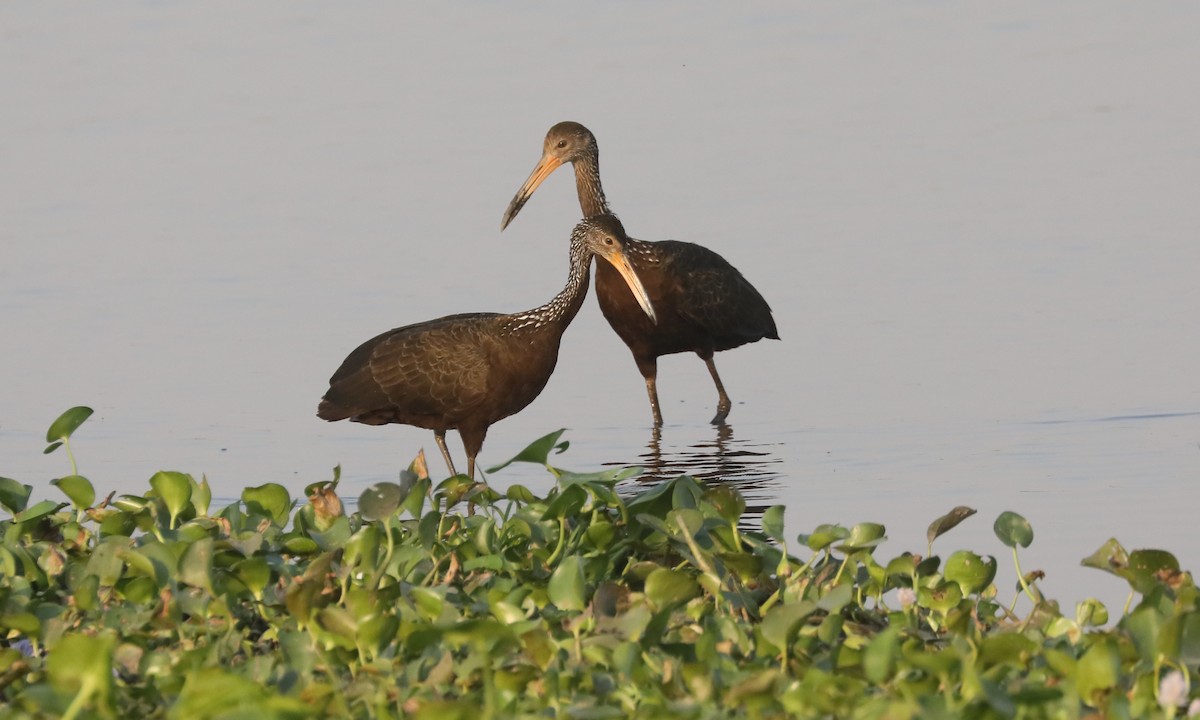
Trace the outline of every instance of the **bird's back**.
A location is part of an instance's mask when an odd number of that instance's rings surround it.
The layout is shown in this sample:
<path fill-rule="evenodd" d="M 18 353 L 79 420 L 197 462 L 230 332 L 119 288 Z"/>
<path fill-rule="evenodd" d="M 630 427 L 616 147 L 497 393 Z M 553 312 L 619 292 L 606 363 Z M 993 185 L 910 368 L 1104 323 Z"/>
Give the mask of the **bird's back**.
<path fill-rule="evenodd" d="M 318 416 L 329 421 L 347 419 L 368 424 L 403 423 L 436 430 L 458 428 L 464 421 L 486 426 L 523 409 L 542 391 L 556 365 L 561 329 L 529 326 L 513 329 L 510 320 L 521 316 L 490 313 L 476 313 L 450 316 L 388 331 L 355 348 L 330 380 L 330 388 L 319 405 Z M 535 342 L 534 335 L 551 335 Z"/>
<path fill-rule="evenodd" d="M 634 267 L 645 286 L 659 317 L 659 323 L 653 324 L 635 314 L 636 302 L 615 272 L 600 265 L 597 270 L 597 294 L 603 313 L 636 355 L 656 356 L 680 352 L 706 352 L 726 350 L 765 338 L 778 339 L 778 332 L 768 303 L 737 269 L 716 252 L 695 243 L 668 240 L 659 242 L 633 241 L 627 244 Z"/>

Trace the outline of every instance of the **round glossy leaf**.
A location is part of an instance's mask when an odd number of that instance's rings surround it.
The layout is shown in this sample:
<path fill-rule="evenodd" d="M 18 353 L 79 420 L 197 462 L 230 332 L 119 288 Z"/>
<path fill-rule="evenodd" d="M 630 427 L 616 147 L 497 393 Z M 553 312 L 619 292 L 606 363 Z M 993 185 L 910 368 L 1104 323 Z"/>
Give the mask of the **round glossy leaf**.
<path fill-rule="evenodd" d="M 109 706 L 113 678 L 112 659 L 115 642 L 110 635 L 88 635 L 81 633 L 73 633 L 62 637 L 50 651 L 46 667 L 49 678 L 55 687 L 72 695 L 85 692 L 101 706 Z M 92 702 L 87 702 L 84 706 L 90 706 Z"/>
<path fill-rule="evenodd" d="M 722 518 L 730 522 L 736 522 L 743 514 L 746 508 L 746 502 L 742 495 L 728 485 L 716 485 L 705 490 L 704 499 L 711 504 Z"/>
<path fill-rule="evenodd" d="M 62 441 L 70 437 L 77 428 L 93 414 L 93 409 L 83 406 L 78 406 L 69 409 L 60 415 L 49 428 L 46 435 L 46 442 Z"/>
<path fill-rule="evenodd" d="M 396 616 L 388 614 L 375 614 L 363 619 L 358 625 L 358 641 L 365 647 L 378 654 L 391 643 L 399 628 L 399 621 Z"/>
<path fill-rule="evenodd" d="M 368 487 L 359 497 L 359 509 L 363 517 L 368 520 L 378 521 L 391 516 L 399 507 L 403 499 L 403 494 L 399 485 L 391 482 L 381 482 Z"/>
<path fill-rule="evenodd" d="M 851 528 L 849 535 L 842 544 L 837 548 L 844 552 L 855 552 L 872 549 L 886 540 L 885 526 L 875 523 L 860 523 Z"/>
<path fill-rule="evenodd" d="M 166 506 L 173 526 L 175 520 L 189 504 L 192 491 L 192 481 L 185 473 L 161 471 L 151 477 L 150 484 L 154 491 L 163 501 Z"/>
<path fill-rule="evenodd" d="M 574 555 L 563 559 L 550 578 L 548 589 L 549 597 L 552 603 L 561 609 L 566 610 L 582 611 L 586 606 L 586 584 L 584 575 L 582 558 Z"/>
<path fill-rule="evenodd" d="M 48 500 L 43 500 L 31 506 L 16 514 L 13 519 L 16 522 L 25 522 L 43 517 L 54 513 L 66 506 L 66 503 L 58 503 Z"/>
<path fill-rule="evenodd" d="M 782 505 L 774 505 L 769 508 L 763 513 L 761 521 L 764 533 L 777 542 L 783 543 L 785 540 L 784 513 L 786 508 Z"/>
<path fill-rule="evenodd" d="M 1105 695 L 1117 685 L 1120 675 L 1119 655 L 1110 640 L 1100 640 L 1092 644 L 1079 660 L 1075 669 L 1075 683 L 1077 691 L 1085 703 L 1102 708 Z"/>
<path fill-rule="evenodd" d="M 647 597 L 656 608 L 661 608 L 678 603 L 685 602 L 696 596 L 699 592 L 699 587 L 694 577 L 684 571 L 665 568 L 659 568 L 650 573 L 645 582 L 645 592 Z"/>
<path fill-rule="evenodd" d="M 980 593 L 992 583 L 997 570 L 997 563 L 994 557 L 989 556 L 985 559 L 969 551 L 959 551 L 954 553 L 947 559 L 944 570 L 945 579 L 958 583 L 964 594 L 968 595 Z"/>
<path fill-rule="evenodd" d="M 179 580 L 184 583 L 207 590 L 210 594 L 213 593 L 212 578 L 212 568 L 214 541 L 210 538 L 203 538 L 190 544 L 185 551 L 179 562 Z"/>
<path fill-rule="evenodd" d="M 261 598 L 261 594 L 271 579 L 271 570 L 265 559 L 260 556 L 255 556 L 243 560 L 234 565 L 233 570 L 235 574 L 250 591 L 255 598 Z"/>
<path fill-rule="evenodd" d="M 292 501 L 286 488 L 276 483 L 267 483 L 261 486 L 244 488 L 241 498 L 246 507 L 248 513 L 268 516 L 277 527 L 284 527 L 287 523 L 290 516 Z"/>
<path fill-rule="evenodd" d="M 849 536 L 849 530 L 839 525 L 821 524 L 809 535 L 800 535 L 798 540 L 814 551 L 819 551 L 824 549 L 832 544 Z"/>
<path fill-rule="evenodd" d="M 91 507 L 95 499 L 95 492 L 91 482 L 81 475 L 69 475 L 50 482 L 63 491 L 77 509 L 85 509 Z"/>
<path fill-rule="evenodd" d="M 1004 511 L 999 515 L 994 524 L 995 533 L 1002 543 L 1009 547 L 1015 547 L 1019 545 L 1027 548 L 1032 542 L 1034 535 L 1031 525 L 1023 516 L 1011 511 Z"/>
<path fill-rule="evenodd" d="M 32 486 L 22 484 L 15 480 L 0 476 L 0 504 L 10 513 L 15 514 L 25 509 L 32 490 Z"/>

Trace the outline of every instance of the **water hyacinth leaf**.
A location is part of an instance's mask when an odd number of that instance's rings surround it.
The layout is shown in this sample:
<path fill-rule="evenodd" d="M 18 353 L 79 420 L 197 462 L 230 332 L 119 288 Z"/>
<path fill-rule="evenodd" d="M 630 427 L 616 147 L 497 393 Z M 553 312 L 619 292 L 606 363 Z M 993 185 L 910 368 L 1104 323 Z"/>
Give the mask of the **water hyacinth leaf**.
<path fill-rule="evenodd" d="M 899 629 L 895 626 L 891 626 L 882 631 L 871 640 L 863 654 L 862 665 L 864 674 L 872 683 L 881 684 L 891 677 L 895 670 L 897 658 L 899 654 L 900 638 Z"/>
<path fill-rule="evenodd" d="M 784 505 L 774 505 L 763 512 L 761 521 L 763 530 L 766 535 L 777 542 L 784 543 L 785 539 L 784 517 L 785 509 Z"/>
<path fill-rule="evenodd" d="M 212 567 L 214 542 L 212 538 L 207 537 L 189 544 L 179 562 L 179 580 L 186 584 L 206 590 L 211 594 L 215 594 L 212 585 Z"/>
<path fill-rule="evenodd" d="M 1118 684 L 1120 673 L 1119 655 L 1110 639 L 1102 639 L 1092 644 L 1079 660 L 1075 668 L 1075 681 L 1076 689 L 1083 701 L 1094 707 L 1102 707 L 1105 696 Z"/>
<path fill-rule="evenodd" d="M 29 637 L 35 637 L 39 633 L 41 626 L 41 622 L 37 616 L 29 612 L 15 612 L 2 615 L 0 615 L 0 627 L 18 631 Z"/>
<path fill-rule="evenodd" d="M 150 486 L 165 505 L 170 516 L 171 527 L 174 528 L 177 519 L 190 503 L 192 490 L 192 480 L 187 474 L 176 472 L 160 471 L 150 478 Z"/>
<path fill-rule="evenodd" d="M 1004 545 L 1011 547 L 1017 546 L 1028 547 L 1032 543 L 1034 535 L 1032 527 L 1024 517 L 1012 511 L 1004 511 L 997 518 L 994 524 L 994 532 Z"/>
<path fill-rule="evenodd" d="M 1158 583 L 1174 577 L 1179 571 L 1180 567 L 1178 561 L 1172 553 L 1159 550 L 1148 549 L 1132 551 L 1129 555 L 1127 572 L 1123 574 L 1137 591 L 1144 594 L 1150 591 Z"/>
<path fill-rule="evenodd" d="M 760 630 L 765 640 L 780 651 L 787 647 L 798 631 L 801 624 L 804 620 L 817 610 L 816 604 L 811 601 L 806 600 L 801 602 L 776 605 L 767 612 L 760 625 Z"/>
<path fill-rule="evenodd" d="M 968 551 L 957 551 L 947 559 L 944 570 L 944 575 L 946 579 L 959 584 L 964 595 L 970 595 L 980 593 L 991 585 L 997 570 L 997 563 L 994 557 L 990 556 L 983 558 L 976 554 Z"/>
<path fill-rule="evenodd" d="M 554 605 L 563 610 L 582 611 L 586 606 L 586 583 L 583 568 L 583 560 L 578 556 L 570 556 L 563 559 L 550 578 L 548 589 L 549 598 Z"/>
<path fill-rule="evenodd" d="M 359 509 L 365 520 L 378 521 L 391 516 L 397 510 L 404 499 L 402 489 L 398 484 L 390 482 L 381 482 L 373 485 L 364 490 L 359 499 Z"/>
<path fill-rule="evenodd" d="M 244 559 L 233 566 L 233 571 L 236 576 L 249 590 L 256 599 L 261 599 L 263 591 L 271 579 L 271 570 L 265 558 L 257 556 Z"/>
<path fill-rule="evenodd" d="M 1110 538 L 1095 552 L 1081 561 L 1081 565 L 1098 569 L 1120 576 L 1122 571 L 1128 567 L 1129 561 L 1128 553 L 1115 538 Z"/>
<path fill-rule="evenodd" d="M 198 483 L 189 474 L 188 478 L 192 487 L 191 503 L 197 517 L 204 517 L 208 515 L 211 499 L 211 488 L 207 480 L 206 475 L 202 475 L 202 480 Z"/>
<path fill-rule="evenodd" d="M 657 610 L 678 603 L 685 602 L 699 594 L 699 588 L 695 579 L 689 574 L 683 571 L 664 568 L 659 568 L 650 573 L 645 582 L 645 592 L 647 597 Z"/>
<path fill-rule="evenodd" d="M 13 520 L 18 523 L 34 520 L 54 513 L 67 505 L 67 503 L 58 503 L 48 500 L 44 500 L 28 507 L 13 516 Z"/>
<path fill-rule="evenodd" d="M 125 538 L 115 537 L 97 545 L 88 559 L 85 569 L 85 574 L 97 577 L 101 585 L 108 587 L 115 585 L 122 575 L 124 569 L 125 557 L 128 553 L 128 543 Z"/>
<path fill-rule="evenodd" d="M 82 696 L 83 708 L 97 707 L 103 715 L 112 715 L 112 689 L 113 669 L 112 660 L 115 642 L 111 636 L 105 635 L 92 636 L 79 633 L 72 633 L 61 638 L 51 650 L 47 659 L 46 670 L 52 684 L 59 689 L 77 697 Z"/>
<path fill-rule="evenodd" d="M 74 507 L 78 509 L 86 509 L 92 506 L 95 499 L 95 492 L 91 482 L 81 475 L 69 475 L 51 481 L 51 484 L 57 486 L 71 501 Z"/>
<path fill-rule="evenodd" d="M 379 654 L 385 648 L 390 645 L 398 630 L 400 623 L 396 616 L 388 614 L 373 614 L 363 619 L 358 625 L 358 642 L 375 654 Z"/>
<path fill-rule="evenodd" d="M 292 501 L 289 493 L 286 488 L 276 483 L 267 483 L 261 486 L 244 488 L 241 498 L 249 513 L 267 516 L 276 526 L 281 527 L 286 525 L 290 516 Z"/>
<path fill-rule="evenodd" d="M 487 473 L 495 473 L 513 463 L 524 462 L 540 464 L 548 467 L 548 459 L 552 452 L 563 453 L 569 446 L 569 442 L 559 442 L 559 438 L 565 432 L 565 428 L 546 435 L 536 440 L 509 460 L 488 469 Z"/>
<path fill-rule="evenodd" d="M 419 518 L 423 515 L 424 509 L 424 504 L 430 492 L 431 484 L 431 480 L 427 477 L 419 480 L 415 483 L 401 504 L 401 511 L 405 511 L 415 518 Z"/>
<path fill-rule="evenodd" d="M 43 451 L 44 454 L 49 454 L 55 451 L 64 444 L 62 441 L 57 441 L 48 445 Z"/>
<path fill-rule="evenodd" d="M 930 525 L 927 531 L 927 540 L 931 545 L 936 538 L 944 534 L 955 527 L 963 521 L 977 512 L 976 510 L 966 506 L 957 506 L 947 513 L 933 521 Z"/>
<path fill-rule="evenodd" d="M 560 492 L 547 506 L 541 519 L 548 520 L 576 516 L 588 501 L 588 493 L 580 485 L 570 485 Z"/>
<path fill-rule="evenodd" d="M 877 523 L 859 523 L 852 527 L 846 539 L 837 549 L 848 553 L 871 549 L 886 541 L 885 526 Z"/>
<path fill-rule="evenodd" d="M 1076 605 L 1076 621 L 1081 627 L 1098 626 L 1102 626 L 1108 623 L 1109 619 L 1109 614 L 1105 605 L 1100 601 L 1094 598 L 1088 598 Z"/>
<path fill-rule="evenodd" d="M 15 480 L 5 477 L 0 477 L 0 504 L 11 514 L 15 514 L 25 509 L 32 491 L 32 486 L 22 484 Z"/>
<path fill-rule="evenodd" d="M 839 525 L 821 524 L 811 534 L 807 535 L 802 534 L 797 538 L 810 549 L 814 551 L 820 551 L 839 541 L 849 537 L 850 531 Z"/>
<path fill-rule="evenodd" d="M 78 406 L 69 409 L 60 415 L 50 426 L 46 435 L 46 442 L 51 443 L 68 439 L 94 412 L 90 407 Z"/>
<path fill-rule="evenodd" d="M 729 485 L 716 485 L 705 490 L 704 499 L 714 507 L 722 518 L 730 522 L 736 522 L 745 513 L 746 505 L 744 497 Z"/>

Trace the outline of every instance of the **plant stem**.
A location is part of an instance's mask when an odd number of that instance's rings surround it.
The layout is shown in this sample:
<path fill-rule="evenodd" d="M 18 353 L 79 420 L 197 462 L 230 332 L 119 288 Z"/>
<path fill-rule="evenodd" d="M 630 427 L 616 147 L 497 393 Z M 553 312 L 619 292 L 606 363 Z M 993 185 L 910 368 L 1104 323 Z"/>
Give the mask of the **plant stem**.
<path fill-rule="evenodd" d="M 1011 547 L 1015 566 L 1020 584 L 1026 594 L 1034 604 L 1036 606 L 1038 601 L 1034 596 L 1026 581 L 1019 562 L 1016 546 Z"/>

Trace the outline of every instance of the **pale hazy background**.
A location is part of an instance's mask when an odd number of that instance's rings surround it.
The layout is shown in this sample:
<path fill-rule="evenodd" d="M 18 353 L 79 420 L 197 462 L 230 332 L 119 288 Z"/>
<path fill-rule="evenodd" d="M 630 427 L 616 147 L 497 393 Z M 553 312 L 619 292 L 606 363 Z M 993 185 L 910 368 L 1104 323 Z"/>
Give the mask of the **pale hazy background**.
<path fill-rule="evenodd" d="M 1061 600 L 1123 600 L 1123 583 L 1077 563 L 1113 534 L 1127 546 L 1172 549 L 1194 571 L 1200 556 L 1193 534 L 1200 497 L 1200 92 L 1200 5 L 1086 1 L 984 5 L 946 2 L 764 3 L 735 8 L 679 3 L 207 3 L 4 4 L 0 17 L 0 473 L 38 486 L 36 497 L 57 496 L 47 481 L 69 471 L 64 455 L 41 456 L 45 428 L 63 408 L 86 403 L 98 411 L 74 440 L 81 470 L 102 490 L 141 492 L 156 469 L 205 473 L 221 498 L 270 480 L 299 491 L 341 462 L 349 495 L 394 473 L 433 437 L 418 428 L 323 424 L 313 413 L 330 374 L 356 344 L 388 328 L 457 311 L 519 311 L 547 301 L 565 282 L 567 235 L 580 214 L 568 171 L 551 177 L 505 234 L 497 230 L 505 205 L 537 161 L 545 129 L 564 118 L 585 122 L 598 136 L 607 195 L 634 237 L 699 241 L 733 261 L 773 304 L 782 337 L 717 356 L 735 406 L 724 433 L 706 425 L 716 401 L 707 372 L 694 355 L 663 358 L 659 383 L 667 423 L 654 454 L 642 378 L 590 299 L 565 338 L 559 370 L 539 401 L 492 429 L 479 462 L 497 464 L 543 433 L 566 425 L 572 446 L 558 463 L 579 470 L 632 462 L 731 478 L 762 504 L 785 502 L 792 534 L 825 522 L 882 521 L 891 539 L 880 554 L 924 550 L 925 525 L 957 503 L 981 512 L 935 546 L 1006 556 L 990 524 L 1006 508 L 1026 514 L 1037 532 L 1023 565 L 1050 573 L 1043 587 Z M 543 470 L 517 466 L 490 479 L 545 486 Z"/>

